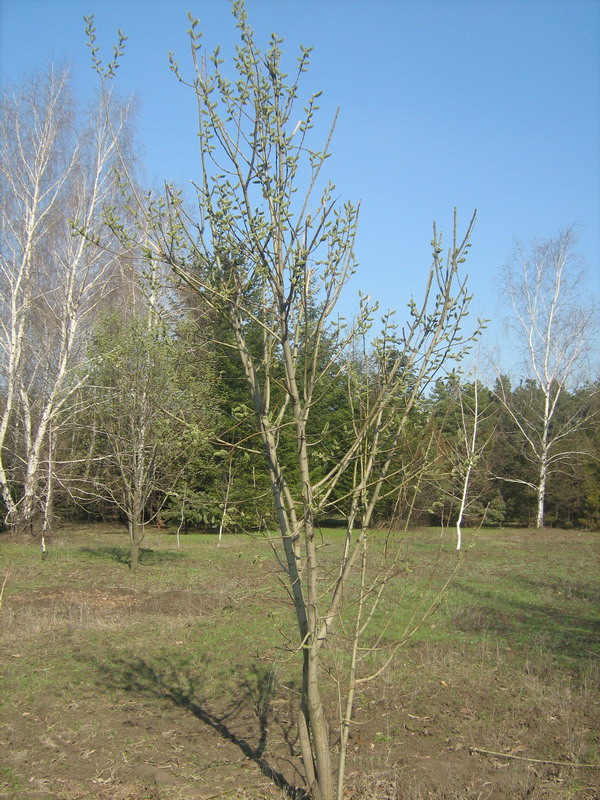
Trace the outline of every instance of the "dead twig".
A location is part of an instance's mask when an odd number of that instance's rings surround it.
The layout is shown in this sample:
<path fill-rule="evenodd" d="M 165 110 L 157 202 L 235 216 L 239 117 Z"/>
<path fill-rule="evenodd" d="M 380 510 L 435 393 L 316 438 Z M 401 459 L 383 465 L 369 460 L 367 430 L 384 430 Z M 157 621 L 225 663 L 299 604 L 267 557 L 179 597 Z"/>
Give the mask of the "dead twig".
<path fill-rule="evenodd" d="M 249 787 L 235 787 L 223 790 L 213 794 L 207 796 L 202 798 L 202 800 L 214 800 L 214 798 L 221 797 L 234 791 L 238 791 L 242 790 L 242 791 L 246 788 L 256 788 L 248 786 Z M 258 788 L 270 785 L 268 784 L 261 784 Z"/>
<path fill-rule="evenodd" d="M 568 762 L 557 761 L 545 759 L 541 759 L 526 757 L 486 750 L 481 748 L 471 747 L 469 749 L 471 753 L 483 754 L 502 758 L 525 761 L 527 762 L 538 763 L 576 768 L 585 768 L 600 769 L 600 764 L 588 764 Z"/>

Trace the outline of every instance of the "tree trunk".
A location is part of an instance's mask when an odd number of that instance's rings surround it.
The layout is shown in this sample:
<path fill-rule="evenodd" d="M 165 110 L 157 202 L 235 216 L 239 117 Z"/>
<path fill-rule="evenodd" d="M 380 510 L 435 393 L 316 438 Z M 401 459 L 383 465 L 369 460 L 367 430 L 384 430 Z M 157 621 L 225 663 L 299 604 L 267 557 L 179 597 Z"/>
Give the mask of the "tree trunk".
<path fill-rule="evenodd" d="M 51 530 L 54 513 L 54 456 L 56 448 L 56 430 L 51 424 L 48 433 L 48 451 L 46 487 L 46 492 L 43 501 L 43 515 L 42 536 L 47 532 Z"/>
<path fill-rule="evenodd" d="M 544 515 L 545 497 L 547 473 L 547 463 L 545 459 L 541 460 L 539 480 L 537 492 L 537 507 L 536 528 L 541 530 L 544 526 Z"/>
<path fill-rule="evenodd" d="M 144 528 L 142 520 L 142 516 L 143 510 L 138 502 L 134 500 L 132 512 L 129 518 L 128 523 L 130 538 L 130 567 L 132 572 L 136 571 L 138 565 L 140 548 L 144 533 Z"/>
<path fill-rule="evenodd" d="M 308 753 L 302 753 L 313 800 L 334 800 L 334 784 L 329 741 L 329 728 L 325 714 L 319 688 L 318 661 L 313 648 L 308 647 L 304 649 L 303 680 L 301 707 L 301 713 L 306 721 L 306 727 L 308 731 L 310 749 Z"/>

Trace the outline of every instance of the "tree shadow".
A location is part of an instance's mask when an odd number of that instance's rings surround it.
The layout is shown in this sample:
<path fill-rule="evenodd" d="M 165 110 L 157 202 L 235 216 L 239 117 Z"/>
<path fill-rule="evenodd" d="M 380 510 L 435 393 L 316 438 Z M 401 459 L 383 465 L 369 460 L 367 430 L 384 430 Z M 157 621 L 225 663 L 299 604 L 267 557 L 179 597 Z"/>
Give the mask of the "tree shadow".
<path fill-rule="evenodd" d="M 198 671 L 198 661 L 192 666 L 189 659 L 163 659 L 152 662 L 141 658 L 114 658 L 109 662 L 96 663 L 103 685 L 129 692 L 165 700 L 191 713 L 200 721 L 214 730 L 225 740 L 239 748 L 245 757 L 254 762 L 266 776 L 292 800 L 310 800 L 306 790 L 292 781 L 305 782 L 297 764 L 297 741 L 292 732 L 293 725 L 287 720 L 278 720 L 273 712 L 273 701 L 277 687 L 274 671 L 261 665 L 253 665 L 239 682 L 237 696 L 227 700 L 221 710 L 215 708 L 215 703 L 203 695 L 202 688 L 207 676 Z M 284 762 L 293 778 L 289 779 L 266 759 L 270 726 L 278 722 L 282 729 L 282 737 L 290 756 Z M 238 718 L 249 709 L 256 720 L 258 730 L 240 730 L 242 723 Z M 200 664 L 205 670 L 208 666 L 209 659 L 205 656 Z"/>
<path fill-rule="evenodd" d="M 511 642 L 519 641 L 529 646 L 533 643 L 559 657 L 566 657 L 572 661 L 589 660 L 590 655 L 600 656 L 600 619 L 596 616 L 570 612 L 555 605 L 549 606 L 540 601 L 529 601 L 502 594 L 491 599 L 488 593 L 457 581 L 456 586 L 464 593 L 474 598 L 476 605 L 456 614 L 454 618 L 455 625 L 462 631 L 488 631 Z M 539 582 L 524 578 L 517 578 L 513 581 L 521 591 L 534 589 L 538 592 L 542 589 L 564 594 L 568 598 L 566 583 Z M 596 594 L 592 587 L 578 585 L 572 589 L 570 596 L 591 602 Z"/>
<path fill-rule="evenodd" d="M 105 561 L 112 561 L 129 566 L 131 559 L 131 553 L 130 548 L 117 546 L 99 546 L 95 547 L 83 546 L 78 549 L 84 556 L 94 559 Z M 147 565 L 158 565 L 162 563 L 177 561 L 186 558 L 187 554 L 180 552 L 164 551 L 162 550 L 158 551 L 142 548 L 139 552 L 138 560 L 140 564 Z"/>

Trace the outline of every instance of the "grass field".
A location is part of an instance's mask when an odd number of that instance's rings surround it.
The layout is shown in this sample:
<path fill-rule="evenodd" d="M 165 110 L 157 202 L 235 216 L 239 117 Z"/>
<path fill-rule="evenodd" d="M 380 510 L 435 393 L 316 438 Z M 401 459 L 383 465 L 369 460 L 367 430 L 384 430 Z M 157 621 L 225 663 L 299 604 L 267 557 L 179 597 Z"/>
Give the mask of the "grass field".
<path fill-rule="evenodd" d="M 168 532 L 148 532 L 138 573 L 132 576 L 127 565 L 127 536 L 120 528 L 66 528 L 52 540 L 48 557 L 42 562 L 36 545 L 13 541 L 0 534 L 0 588 L 4 584 L 0 614 L 0 798 L 39 800 L 183 800 L 284 798 L 291 793 L 274 785 L 302 786 L 294 721 L 298 661 L 289 648 L 296 644 L 292 613 L 277 579 L 277 568 L 264 540 L 228 535 L 217 550 L 215 536 L 182 536 L 180 550 Z M 478 533 L 435 612 L 398 653 L 387 673 L 359 694 L 352 736 L 347 793 L 349 800 L 543 800 L 600 799 L 600 534 L 583 532 L 501 530 Z M 391 639 L 406 627 L 416 609 L 426 609 L 457 562 L 450 540 L 440 549 L 439 530 L 408 533 L 403 568 L 391 587 L 392 601 L 373 623 Z M 324 531 L 324 542 L 334 552 L 340 532 Z M 328 667 L 344 667 L 344 658 L 331 651 Z M 333 680 L 328 689 L 332 709 L 337 697 Z"/>

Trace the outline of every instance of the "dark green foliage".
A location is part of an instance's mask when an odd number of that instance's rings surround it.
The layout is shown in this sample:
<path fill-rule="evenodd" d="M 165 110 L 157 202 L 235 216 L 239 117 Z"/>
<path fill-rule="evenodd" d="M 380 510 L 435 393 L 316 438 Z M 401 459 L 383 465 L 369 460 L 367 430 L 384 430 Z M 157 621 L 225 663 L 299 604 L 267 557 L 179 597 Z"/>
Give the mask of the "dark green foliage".
<path fill-rule="evenodd" d="M 522 433 L 500 400 L 499 381 L 503 382 L 503 392 L 524 420 L 530 419 L 533 425 L 540 392 L 534 381 L 523 382 L 512 389 L 509 379 L 502 376 L 493 390 L 479 384 L 480 404 L 483 411 L 478 438 L 485 446 L 473 472 L 465 518 L 467 525 L 499 526 L 504 524 L 531 527 L 536 523 L 536 467 Z M 548 473 L 545 524 L 552 527 L 600 528 L 600 423 L 597 387 L 589 386 L 572 392 L 563 388 L 549 434 L 574 428 L 559 439 L 553 453 L 569 455 Z M 460 393 L 467 410 L 472 403 L 473 383 L 460 385 L 455 375 L 438 381 L 427 403 L 429 422 L 422 418 L 415 435 L 423 438 L 428 423 L 435 432 L 437 457 L 417 496 L 416 517 L 434 524 L 454 524 L 458 507 L 457 498 L 460 461 L 457 445 L 461 430 Z M 580 415 L 582 421 L 574 427 L 571 423 L 574 415 Z"/>
<path fill-rule="evenodd" d="M 600 418 L 598 411 L 597 386 L 588 386 L 573 391 L 563 388 L 549 430 L 549 438 L 557 440 L 551 451 L 555 461 L 549 470 L 546 494 L 545 524 L 554 527 L 597 527 L 600 521 L 595 510 L 600 476 L 598 470 Z M 499 425 L 492 443 L 491 461 L 493 478 L 505 501 L 507 521 L 513 524 L 528 526 L 535 524 L 536 512 L 536 465 L 522 433 L 499 403 L 498 415 Z M 535 424 L 535 415 L 541 401 L 539 387 L 531 379 L 508 391 L 509 400 L 518 411 L 521 419 Z"/>

